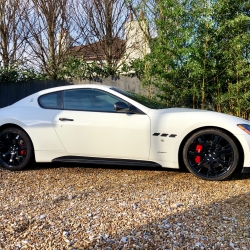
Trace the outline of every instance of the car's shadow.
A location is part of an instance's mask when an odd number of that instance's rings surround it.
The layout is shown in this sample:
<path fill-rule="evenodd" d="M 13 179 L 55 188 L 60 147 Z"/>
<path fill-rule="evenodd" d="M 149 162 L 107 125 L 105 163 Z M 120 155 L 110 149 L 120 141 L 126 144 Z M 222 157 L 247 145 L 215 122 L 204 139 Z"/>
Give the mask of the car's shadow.
<path fill-rule="evenodd" d="M 30 166 L 22 170 L 23 171 L 38 170 L 42 169 L 61 168 L 70 168 L 68 169 L 75 168 L 79 168 L 79 167 L 87 169 L 99 169 L 97 168 L 104 169 L 125 170 L 129 170 L 134 171 L 132 170 L 143 171 L 152 171 L 167 172 L 184 173 L 189 173 L 189 171 L 184 167 L 186 166 L 181 166 L 180 169 L 165 168 L 157 167 L 134 166 L 114 165 L 91 164 L 86 164 L 70 163 L 35 163 Z M 229 180 L 239 180 L 250 179 L 250 174 L 246 174 L 240 173 L 238 174 Z M 192 175 L 191 172 L 190 175 Z"/>

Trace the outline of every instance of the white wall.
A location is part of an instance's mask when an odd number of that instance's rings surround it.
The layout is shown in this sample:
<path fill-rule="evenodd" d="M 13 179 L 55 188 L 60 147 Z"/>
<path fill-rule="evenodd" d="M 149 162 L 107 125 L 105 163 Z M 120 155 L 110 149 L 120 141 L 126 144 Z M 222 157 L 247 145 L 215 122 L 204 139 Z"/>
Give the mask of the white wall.
<path fill-rule="evenodd" d="M 143 58 L 146 54 L 150 53 L 150 49 L 149 44 L 147 37 L 149 36 L 148 25 L 148 23 L 144 20 L 133 20 L 126 23 L 125 24 L 126 44 L 126 53 L 125 58 L 126 62 L 139 58 Z"/>

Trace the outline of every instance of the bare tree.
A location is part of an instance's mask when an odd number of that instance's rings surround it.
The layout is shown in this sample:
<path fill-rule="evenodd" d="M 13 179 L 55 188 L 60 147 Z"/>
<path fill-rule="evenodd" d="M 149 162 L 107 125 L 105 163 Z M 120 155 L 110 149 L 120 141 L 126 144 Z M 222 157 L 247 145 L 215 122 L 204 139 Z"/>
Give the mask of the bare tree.
<path fill-rule="evenodd" d="M 25 56 L 26 42 L 26 36 L 28 35 L 28 31 L 25 27 L 22 21 L 24 17 L 24 10 L 27 6 L 27 2 L 20 0 L 0 0 L 0 65 L 6 68 L 12 64 L 15 64 L 19 62 L 22 62 Z"/>
<path fill-rule="evenodd" d="M 29 0 L 29 8 L 26 9 L 25 25 L 30 32 L 30 36 L 26 39 L 29 45 L 29 49 L 27 53 L 29 53 L 29 59 L 33 62 L 35 62 L 37 67 L 38 67 L 50 77 L 48 78 L 57 79 L 60 70 L 61 64 L 65 59 L 69 48 L 73 45 L 74 41 L 70 34 L 74 26 L 70 26 L 71 22 L 71 16 L 70 14 L 73 1 L 71 0 Z"/>
<path fill-rule="evenodd" d="M 124 53 L 125 45 L 124 37 L 125 39 L 124 30 L 124 23 L 128 20 L 129 14 L 129 10 L 126 4 L 126 0 L 79 0 L 75 6 L 74 13 L 73 17 L 79 28 L 79 32 L 81 32 L 82 40 L 88 48 L 85 52 L 95 54 L 95 59 L 99 62 L 101 66 L 105 66 L 109 69 L 111 74 L 115 71 L 117 67 L 121 57 Z M 80 50 L 85 48 L 80 46 L 79 49 Z M 82 24 L 86 24 L 83 26 Z"/>
<path fill-rule="evenodd" d="M 155 23 L 157 20 L 162 19 L 161 6 L 159 6 L 159 0 L 128 0 L 129 2 L 129 7 L 136 19 L 141 20 L 147 20 L 148 26 L 148 30 L 143 29 L 143 22 L 138 23 L 140 26 L 142 31 L 149 41 L 153 38 L 151 37 L 156 37 L 157 33 Z"/>
<path fill-rule="evenodd" d="M 62 63 L 66 60 L 69 55 L 79 54 L 75 45 L 78 44 L 79 50 L 83 50 L 85 60 L 90 53 L 94 61 L 99 61 L 100 65 L 108 69 L 111 75 L 115 72 L 128 47 L 126 43 L 126 37 L 125 32 L 130 34 L 130 41 L 132 41 L 131 34 L 127 29 L 133 29 L 134 25 L 124 25 L 128 20 L 132 10 L 128 8 L 126 0 L 49 0 L 0 0 L 0 59 L 5 67 L 21 59 L 25 59 L 28 63 L 44 72 L 49 78 L 56 79 L 60 77 Z M 139 34 L 134 31 L 135 36 Z"/>

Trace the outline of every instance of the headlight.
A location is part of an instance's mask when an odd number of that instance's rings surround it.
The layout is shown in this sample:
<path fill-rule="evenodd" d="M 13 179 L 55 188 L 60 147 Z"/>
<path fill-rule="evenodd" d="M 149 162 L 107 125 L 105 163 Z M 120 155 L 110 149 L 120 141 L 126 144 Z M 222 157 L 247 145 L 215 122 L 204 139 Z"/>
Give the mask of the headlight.
<path fill-rule="evenodd" d="M 244 131 L 249 134 L 250 134 L 250 125 L 246 124 L 238 124 L 237 126 Z"/>

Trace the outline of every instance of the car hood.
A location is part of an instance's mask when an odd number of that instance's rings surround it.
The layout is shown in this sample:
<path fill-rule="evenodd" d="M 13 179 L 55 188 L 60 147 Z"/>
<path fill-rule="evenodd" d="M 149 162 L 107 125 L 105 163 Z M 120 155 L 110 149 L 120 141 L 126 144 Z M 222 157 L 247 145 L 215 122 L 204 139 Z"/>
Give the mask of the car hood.
<path fill-rule="evenodd" d="M 169 108 L 154 110 L 154 111 L 158 113 L 163 113 L 161 114 L 166 113 L 211 113 L 215 114 L 216 113 L 225 115 L 223 113 L 215 112 L 216 111 L 204 110 L 196 109 L 186 108 L 182 108 L 172 107 L 174 108 Z"/>
<path fill-rule="evenodd" d="M 154 110 L 154 113 L 160 115 L 162 115 L 175 114 L 179 116 L 182 115 L 185 117 L 191 116 L 192 117 L 197 117 L 208 119 L 228 119 L 238 121 L 245 122 L 250 124 L 250 123 L 248 120 L 227 114 L 216 112 L 215 111 L 203 110 L 187 108 L 168 108 L 166 109 Z"/>
<path fill-rule="evenodd" d="M 227 130 L 234 134 L 245 134 L 245 132 L 236 125 L 239 124 L 250 124 L 250 122 L 244 119 L 237 117 L 225 114 L 212 111 L 201 110 L 181 108 L 168 108 L 170 109 L 154 110 L 149 110 L 148 115 L 154 124 L 153 126 L 165 131 L 167 127 L 167 132 L 175 134 L 182 132 L 187 133 L 194 130 L 206 127 L 215 127 Z"/>

